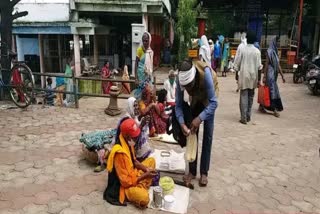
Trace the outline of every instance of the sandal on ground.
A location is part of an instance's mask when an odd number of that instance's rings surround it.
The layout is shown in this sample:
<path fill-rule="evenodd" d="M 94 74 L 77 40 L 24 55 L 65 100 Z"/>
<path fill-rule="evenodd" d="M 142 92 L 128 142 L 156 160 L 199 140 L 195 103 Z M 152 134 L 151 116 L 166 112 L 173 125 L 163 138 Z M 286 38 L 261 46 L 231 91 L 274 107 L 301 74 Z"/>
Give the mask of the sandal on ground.
<path fill-rule="evenodd" d="M 206 187 L 208 183 L 208 180 L 206 175 L 201 175 L 200 179 L 199 180 L 199 186 L 202 187 Z"/>
<path fill-rule="evenodd" d="M 280 114 L 276 111 L 274 111 L 274 116 L 278 118 L 280 117 Z"/>
<path fill-rule="evenodd" d="M 259 111 L 262 113 L 267 113 L 267 112 L 263 107 L 259 106 Z"/>
<path fill-rule="evenodd" d="M 195 179 L 197 177 L 195 176 L 190 173 L 183 176 L 183 181 L 186 183 L 191 183 L 191 180 Z"/>
<path fill-rule="evenodd" d="M 104 171 L 106 169 L 106 165 L 102 164 L 104 165 L 100 165 L 98 166 L 94 169 L 94 173 L 95 171 L 96 173 Z"/>
<path fill-rule="evenodd" d="M 247 124 L 247 121 L 243 120 L 239 120 L 239 122 L 245 125 Z"/>

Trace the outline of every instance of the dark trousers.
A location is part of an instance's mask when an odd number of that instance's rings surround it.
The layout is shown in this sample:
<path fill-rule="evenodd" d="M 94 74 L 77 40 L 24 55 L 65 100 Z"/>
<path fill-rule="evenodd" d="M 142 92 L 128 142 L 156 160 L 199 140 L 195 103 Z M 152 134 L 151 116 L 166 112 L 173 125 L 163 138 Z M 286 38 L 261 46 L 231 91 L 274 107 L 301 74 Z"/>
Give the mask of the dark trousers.
<path fill-rule="evenodd" d="M 204 121 L 203 135 L 202 146 L 201 156 L 200 165 L 200 174 L 203 175 L 208 175 L 208 173 L 210 165 L 211 151 L 213 139 L 214 121 L 214 113 L 213 116 Z M 190 173 L 196 177 L 197 173 L 198 151 L 197 152 L 196 158 L 194 162 L 189 163 L 189 173 Z M 204 108 L 203 106 L 196 105 L 194 109 L 192 117 L 194 118 L 198 116 L 199 114 Z M 199 129 L 197 133 L 197 139 L 199 135 Z"/>
<path fill-rule="evenodd" d="M 251 120 L 251 113 L 253 101 L 254 95 L 254 89 L 245 89 L 240 91 L 240 104 L 239 102 L 241 116 L 241 120 L 246 122 Z"/>

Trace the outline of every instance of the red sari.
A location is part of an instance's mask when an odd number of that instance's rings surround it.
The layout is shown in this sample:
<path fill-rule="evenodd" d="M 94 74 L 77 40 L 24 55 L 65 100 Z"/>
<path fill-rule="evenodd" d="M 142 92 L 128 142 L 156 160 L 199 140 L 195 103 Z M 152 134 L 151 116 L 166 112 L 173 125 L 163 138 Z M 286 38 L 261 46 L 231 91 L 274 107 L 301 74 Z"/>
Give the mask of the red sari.
<path fill-rule="evenodd" d="M 156 130 L 157 135 L 158 134 L 162 134 L 166 133 L 167 121 L 168 117 L 166 116 L 165 111 L 164 113 L 165 108 L 164 104 L 160 103 L 157 103 L 157 105 L 160 111 L 160 114 L 158 114 L 155 110 L 151 112 L 153 117 Z"/>
<path fill-rule="evenodd" d="M 23 83 L 22 79 L 20 75 L 20 74 L 16 68 L 13 72 L 12 82 L 14 86 L 21 86 Z M 25 100 L 25 98 L 23 92 L 18 88 L 16 88 L 17 94 L 18 92 L 19 100 L 20 102 L 24 102 Z"/>

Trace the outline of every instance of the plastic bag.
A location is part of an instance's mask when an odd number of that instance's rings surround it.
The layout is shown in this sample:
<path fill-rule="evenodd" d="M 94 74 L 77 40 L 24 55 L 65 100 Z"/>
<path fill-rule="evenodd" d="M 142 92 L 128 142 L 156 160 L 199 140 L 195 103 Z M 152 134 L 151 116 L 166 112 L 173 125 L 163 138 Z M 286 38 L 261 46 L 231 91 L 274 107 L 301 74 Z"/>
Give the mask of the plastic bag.
<path fill-rule="evenodd" d="M 197 138 L 196 134 L 191 134 L 187 137 L 186 154 L 186 159 L 188 162 L 192 162 L 195 161 L 197 152 Z"/>

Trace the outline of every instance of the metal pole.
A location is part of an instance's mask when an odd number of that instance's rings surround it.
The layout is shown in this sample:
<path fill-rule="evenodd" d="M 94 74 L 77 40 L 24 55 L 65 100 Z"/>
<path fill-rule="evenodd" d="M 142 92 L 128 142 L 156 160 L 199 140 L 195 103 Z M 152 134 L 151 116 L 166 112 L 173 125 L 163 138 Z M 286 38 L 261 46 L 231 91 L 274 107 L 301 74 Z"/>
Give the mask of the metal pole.
<path fill-rule="evenodd" d="M 99 58 L 98 49 L 98 41 L 96 33 L 94 36 L 93 34 L 93 41 L 94 45 L 93 43 L 94 49 L 94 58 L 93 56 L 94 60 L 94 64 L 97 65 L 98 65 L 98 56 Z"/>
<path fill-rule="evenodd" d="M 61 40 L 61 36 L 59 33 L 58 38 L 58 50 L 59 64 L 59 69 L 60 71 L 58 72 L 62 72 L 63 70 L 62 60 L 62 56 L 61 43 L 62 45 Z"/>
<path fill-rule="evenodd" d="M 297 37 L 298 41 L 297 52 L 296 56 L 300 55 L 299 54 L 301 43 L 301 29 L 302 25 L 303 7 L 304 0 L 300 0 L 300 5 L 299 18 L 298 33 L 298 39 Z"/>
<path fill-rule="evenodd" d="M 73 70 L 72 74 L 73 90 L 74 94 L 73 92 L 74 95 L 75 105 L 76 108 L 79 108 L 79 102 L 77 92 L 77 82 L 78 82 L 76 78 L 75 77 L 75 71 Z"/>
<path fill-rule="evenodd" d="M 40 34 L 38 36 L 39 47 L 40 63 L 40 73 L 42 73 L 43 74 L 45 69 L 44 66 L 44 53 L 43 40 L 43 36 L 44 35 Z M 41 76 L 41 87 L 44 88 L 45 88 L 45 76 Z"/>

